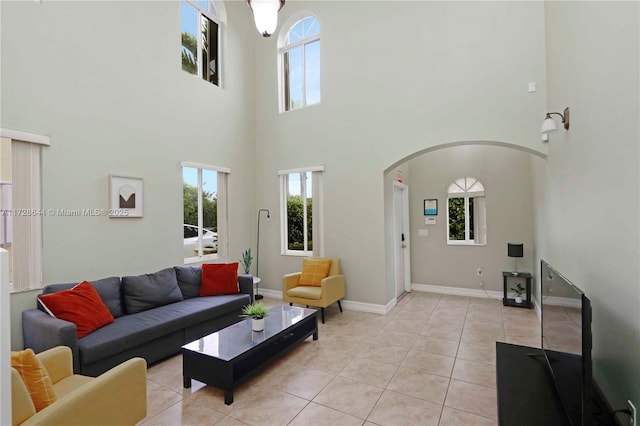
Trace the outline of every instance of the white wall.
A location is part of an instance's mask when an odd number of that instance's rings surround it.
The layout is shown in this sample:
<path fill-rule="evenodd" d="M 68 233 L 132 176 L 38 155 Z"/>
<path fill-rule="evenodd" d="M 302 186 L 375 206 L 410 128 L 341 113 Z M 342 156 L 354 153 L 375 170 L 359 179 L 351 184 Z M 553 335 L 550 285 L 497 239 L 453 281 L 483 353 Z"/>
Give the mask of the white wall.
<path fill-rule="evenodd" d="M 640 72 L 640 5 L 636 2 L 547 2 L 545 7 L 548 75 L 548 111 L 560 111 L 566 106 L 571 107 L 571 130 L 562 129 L 551 135 L 547 162 L 535 169 L 537 215 L 536 236 L 540 258 L 544 259 L 584 291 L 591 300 L 593 308 L 593 341 L 594 375 L 615 409 L 626 408 L 626 399 L 631 399 L 636 407 L 640 407 L 640 246 L 640 231 L 638 220 L 640 216 L 639 174 L 640 154 L 640 108 L 638 103 Z"/>
<path fill-rule="evenodd" d="M 347 299 L 383 305 L 390 300 L 386 255 L 383 171 L 409 155 L 435 145 L 452 142 L 481 140 L 511 143 L 544 153 L 546 148 L 539 139 L 540 117 L 545 108 L 544 7 L 540 2 L 287 2 L 280 14 L 280 22 L 303 9 L 313 11 L 321 23 L 322 87 L 322 104 L 305 109 L 280 114 L 278 110 L 276 38 L 256 40 L 256 151 L 257 205 L 277 211 L 278 201 L 277 170 L 320 164 L 326 165 L 325 193 L 326 211 L 326 253 L 341 257 L 347 279 Z M 274 221 L 265 235 L 260 269 L 265 288 L 280 289 L 282 274 L 300 269 L 300 259 L 279 256 L 279 224 Z M 537 81 L 538 93 L 527 93 L 527 83 Z"/>
<path fill-rule="evenodd" d="M 524 257 L 518 260 L 518 271 L 535 272 L 533 252 L 533 206 L 531 172 L 531 154 L 511 148 L 481 145 L 470 145 L 439 149 L 414 158 L 410 160 L 411 172 L 410 199 L 412 244 L 411 249 L 412 283 L 482 290 L 478 283 L 481 279 L 486 290 L 499 291 L 503 290 L 502 271 L 514 270 L 514 259 L 507 257 L 507 242 L 516 241 L 524 243 Z M 485 188 L 487 227 L 487 244 L 475 246 L 447 245 L 447 189 L 454 180 L 470 175 L 480 180 Z M 423 202 L 425 198 L 437 198 L 439 212 L 436 225 L 424 225 Z M 429 234 L 426 238 L 418 236 L 418 229 L 427 229 Z M 477 276 L 477 268 L 483 269 L 482 278 Z"/>
<path fill-rule="evenodd" d="M 226 5 L 228 21 L 223 34 L 224 88 L 218 88 L 182 71 L 180 61 L 180 17 L 178 1 L 68 2 L 45 1 L 40 3 L 30 2 L 2 2 L 2 72 L 1 127 L 51 136 L 51 146 L 43 149 L 43 207 L 57 209 L 108 208 L 108 174 L 115 174 L 144 178 L 144 219 L 111 219 L 107 217 L 44 217 L 44 283 L 67 282 L 121 275 L 145 273 L 182 263 L 182 178 L 178 162 L 185 160 L 230 167 L 232 172 L 229 181 L 229 227 L 231 260 L 237 260 L 242 249 L 252 245 L 255 189 L 254 159 L 254 129 L 249 125 L 254 119 L 253 53 L 251 44 L 256 35 L 245 3 L 233 2 Z M 20 341 L 20 324 L 13 322 L 12 327 L 15 342 Z"/>

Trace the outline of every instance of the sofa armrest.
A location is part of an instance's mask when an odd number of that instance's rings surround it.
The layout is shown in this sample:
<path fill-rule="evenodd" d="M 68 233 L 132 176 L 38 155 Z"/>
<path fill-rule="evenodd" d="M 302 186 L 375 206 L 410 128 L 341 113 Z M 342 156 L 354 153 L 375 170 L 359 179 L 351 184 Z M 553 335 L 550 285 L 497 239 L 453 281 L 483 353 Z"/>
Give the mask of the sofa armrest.
<path fill-rule="evenodd" d="M 28 391 L 20 375 L 16 369 L 11 368 L 11 394 L 12 414 L 11 418 L 12 422 L 12 426 L 19 425 L 36 413 L 35 407 Z"/>
<path fill-rule="evenodd" d="M 77 330 L 76 325 L 70 322 L 55 318 L 37 309 L 30 309 L 22 312 L 22 318 L 24 347 L 33 349 L 37 353 L 59 346 L 67 346 L 71 348 L 73 360 L 74 371 L 79 374 L 80 370 L 79 356 L 77 345 Z"/>
<path fill-rule="evenodd" d="M 53 383 L 54 384 L 67 377 L 73 375 L 73 365 L 72 352 L 70 348 L 66 346 L 59 346 L 39 353 L 37 355 L 38 359 L 42 362 L 48 373 Z"/>
<path fill-rule="evenodd" d="M 251 298 L 251 303 L 255 302 L 254 301 L 254 291 L 253 276 L 249 274 L 243 274 L 238 276 L 239 292 L 243 294 L 248 294 Z"/>
<path fill-rule="evenodd" d="M 146 363 L 143 358 L 132 358 L 106 372 L 82 386 L 78 387 L 28 419 L 23 425 L 49 424 L 54 425 L 134 425 L 145 417 L 147 412 Z"/>
<path fill-rule="evenodd" d="M 327 301 L 334 302 L 341 299 L 345 297 L 345 291 L 346 293 L 345 284 L 345 279 L 344 275 L 333 275 L 325 278 L 321 281 L 321 285 L 322 289 L 323 299 Z"/>

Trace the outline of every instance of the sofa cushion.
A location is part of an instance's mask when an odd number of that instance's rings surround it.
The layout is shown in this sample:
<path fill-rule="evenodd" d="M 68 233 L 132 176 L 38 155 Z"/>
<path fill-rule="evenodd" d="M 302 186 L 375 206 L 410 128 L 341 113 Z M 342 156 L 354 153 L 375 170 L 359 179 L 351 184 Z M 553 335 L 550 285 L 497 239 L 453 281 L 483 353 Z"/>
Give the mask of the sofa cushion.
<path fill-rule="evenodd" d="M 230 294 L 235 294 L 239 293 L 238 276 L 238 262 L 233 263 L 223 264 L 202 264 L 202 274 L 200 296 L 208 296 Z"/>
<path fill-rule="evenodd" d="M 186 265 L 184 266 L 176 266 L 175 269 L 178 285 L 184 298 L 187 299 L 197 297 L 200 295 L 201 279 L 201 273 L 202 271 L 201 266 L 192 266 Z"/>
<path fill-rule="evenodd" d="M 230 313 L 234 311 L 239 312 L 243 306 L 249 303 L 249 295 L 240 294 L 220 296 L 191 298 L 175 303 L 151 309 L 132 315 L 126 315 L 117 319 L 114 323 L 102 328 L 78 341 L 78 346 L 82 364 L 90 364 L 175 332 Z"/>
<path fill-rule="evenodd" d="M 40 295 L 38 299 L 49 315 L 75 324 L 77 329 L 77 337 L 79 339 L 103 326 L 113 322 L 114 318 L 106 306 L 93 286 L 88 281 L 84 281 L 71 289 L 65 290 L 50 294 Z"/>
<path fill-rule="evenodd" d="M 45 367 L 35 354 L 32 349 L 26 349 L 22 351 L 11 352 L 11 367 L 18 371 L 27 390 L 34 404 L 36 411 L 40 411 L 57 400 L 53 387 L 52 381 Z"/>
<path fill-rule="evenodd" d="M 304 299 L 317 300 L 321 300 L 321 287 L 315 286 L 297 286 L 290 289 L 286 292 L 288 296 L 293 297 L 299 297 Z"/>
<path fill-rule="evenodd" d="M 122 316 L 124 312 L 122 296 L 121 281 L 120 277 L 109 277 L 104 279 L 89 281 L 97 291 L 100 297 L 111 313 L 114 318 Z M 57 292 L 57 291 L 69 289 L 74 287 L 79 283 L 68 283 L 66 284 L 54 284 L 45 286 L 43 290 L 43 294 L 48 294 Z"/>
<path fill-rule="evenodd" d="M 122 278 L 123 289 L 125 308 L 127 314 L 132 314 L 144 311 L 152 308 L 169 304 L 183 300 L 183 297 L 177 282 L 175 270 L 171 267 L 151 274 L 147 274 L 136 276 L 126 276 Z"/>

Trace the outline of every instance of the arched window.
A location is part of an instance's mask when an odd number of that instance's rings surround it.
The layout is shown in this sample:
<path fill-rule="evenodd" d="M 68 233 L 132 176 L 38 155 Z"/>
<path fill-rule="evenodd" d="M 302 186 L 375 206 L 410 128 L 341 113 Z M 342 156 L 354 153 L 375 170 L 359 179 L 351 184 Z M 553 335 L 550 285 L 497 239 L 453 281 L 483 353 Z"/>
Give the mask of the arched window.
<path fill-rule="evenodd" d="M 447 201 L 448 209 L 447 221 L 448 229 L 448 244 L 469 244 L 482 245 L 486 244 L 486 221 L 485 190 L 483 184 L 475 178 L 471 177 L 464 177 L 454 181 L 448 188 L 448 197 Z"/>
<path fill-rule="evenodd" d="M 196 75 L 216 86 L 220 86 L 220 26 L 224 19 L 224 15 L 219 9 L 223 4 L 217 6 L 213 1 L 201 0 L 181 0 L 180 5 L 181 39 L 181 53 L 182 69 L 191 74 Z"/>
<path fill-rule="evenodd" d="M 320 23 L 314 16 L 306 16 L 296 22 L 288 29 L 279 49 L 279 53 L 281 64 L 280 82 L 281 90 L 281 111 L 287 111 L 320 103 Z"/>

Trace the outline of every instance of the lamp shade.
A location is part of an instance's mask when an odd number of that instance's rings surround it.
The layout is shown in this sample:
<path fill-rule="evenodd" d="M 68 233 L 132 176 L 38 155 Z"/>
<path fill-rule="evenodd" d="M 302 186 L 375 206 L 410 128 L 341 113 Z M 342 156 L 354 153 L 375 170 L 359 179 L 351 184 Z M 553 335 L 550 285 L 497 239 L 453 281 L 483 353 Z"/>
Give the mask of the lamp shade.
<path fill-rule="evenodd" d="M 557 130 L 557 126 L 554 120 L 548 115 L 547 115 L 541 126 L 541 133 L 548 133 Z"/>
<path fill-rule="evenodd" d="M 259 33 L 266 37 L 271 36 L 275 30 L 277 26 L 278 13 L 284 4 L 284 0 L 246 0 L 253 12 L 255 25 Z"/>
<path fill-rule="evenodd" d="M 508 257 L 523 257 L 523 243 L 508 243 Z"/>

